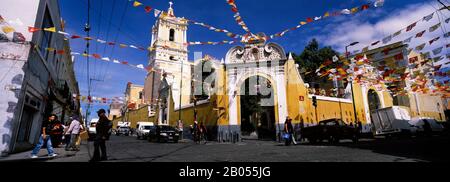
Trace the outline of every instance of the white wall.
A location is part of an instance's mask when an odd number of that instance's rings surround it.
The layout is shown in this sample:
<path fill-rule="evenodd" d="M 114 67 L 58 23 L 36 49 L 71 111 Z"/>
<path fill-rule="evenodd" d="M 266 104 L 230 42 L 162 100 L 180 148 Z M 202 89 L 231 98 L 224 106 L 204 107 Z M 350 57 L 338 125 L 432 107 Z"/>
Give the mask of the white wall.
<path fill-rule="evenodd" d="M 0 43 L 0 112 L 0 153 L 7 153 L 10 147 L 12 135 L 12 131 L 14 127 L 13 121 L 20 116 L 15 116 L 15 112 L 21 104 L 19 104 L 20 93 L 24 77 L 23 67 L 28 57 L 29 46 L 9 42 L 5 43 Z M 15 60 L 10 59 L 10 56 L 17 56 Z"/>

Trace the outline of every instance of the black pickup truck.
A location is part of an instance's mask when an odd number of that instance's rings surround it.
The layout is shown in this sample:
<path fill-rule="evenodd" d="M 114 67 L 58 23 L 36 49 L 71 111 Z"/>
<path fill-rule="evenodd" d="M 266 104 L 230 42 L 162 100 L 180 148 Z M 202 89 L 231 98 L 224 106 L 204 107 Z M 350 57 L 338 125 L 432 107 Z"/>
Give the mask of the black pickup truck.
<path fill-rule="evenodd" d="M 358 129 L 344 124 L 340 119 L 327 119 L 329 120 L 320 121 L 318 125 L 304 128 L 302 129 L 301 134 L 302 138 L 306 138 L 311 143 L 321 142 L 324 140 L 328 140 L 329 143 L 338 143 L 342 139 L 350 139 L 354 142 L 358 141 Z"/>

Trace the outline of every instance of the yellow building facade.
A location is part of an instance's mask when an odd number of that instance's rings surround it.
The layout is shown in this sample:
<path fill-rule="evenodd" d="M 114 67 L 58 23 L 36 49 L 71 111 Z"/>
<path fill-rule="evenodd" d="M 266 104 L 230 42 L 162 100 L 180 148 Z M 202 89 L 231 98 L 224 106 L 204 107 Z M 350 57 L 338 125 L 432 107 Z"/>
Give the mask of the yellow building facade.
<path fill-rule="evenodd" d="M 363 132 L 372 132 L 370 110 L 390 107 L 400 104 L 410 111 L 411 116 L 431 117 L 440 120 L 444 120 L 444 105 L 441 96 L 424 94 L 409 93 L 403 97 L 395 96 L 383 89 L 356 83 L 348 84 L 345 90 L 345 98 L 337 98 L 310 94 L 308 90 L 310 86 L 304 82 L 298 70 L 300 69 L 291 55 L 286 54 L 283 48 L 278 44 L 262 41 L 231 48 L 226 55 L 224 60 L 207 60 L 212 71 L 212 79 L 205 85 L 203 79 L 200 84 L 209 90 L 209 98 L 202 100 L 194 101 L 196 83 L 200 81 L 193 79 L 196 72 L 194 68 L 204 62 L 198 60 L 194 62 L 187 61 L 187 47 L 178 47 L 187 41 L 184 36 L 173 39 L 172 33 L 186 35 L 187 25 L 184 19 L 175 17 L 171 6 L 168 13 L 163 12 L 164 16 L 159 18 L 157 25 L 167 28 L 157 28 L 155 36 L 161 35 L 168 36 L 170 44 L 161 45 L 154 49 L 150 50 L 150 66 L 161 72 L 151 72 L 151 76 L 147 77 L 144 93 L 152 93 L 150 110 L 139 112 L 145 117 L 140 117 L 134 113 L 131 122 L 150 121 L 156 124 L 176 126 L 178 121 L 182 120 L 186 130 L 197 121 L 206 125 L 209 129 L 210 139 L 229 140 L 235 136 L 244 136 L 276 139 L 283 129 L 284 122 L 287 117 L 292 118 L 294 124 L 303 123 L 307 126 L 314 125 L 323 120 L 334 118 L 341 118 L 348 124 L 360 121 L 363 125 Z M 375 64 L 381 61 L 385 64 L 403 64 L 412 55 L 404 53 L 405 60 L 400 61 L 391 59 L 406 48 L 402 45 L 393 43 L 389 53 L 380 54 L 385 47 L 363 53 Z M 173 70 L 173 65 L 183 65 L 184 70 L 189 72 L 180 72 L 178 68 Z M 313 97 L 317 98 L 317 108 L 313 106 Z M 152 42 L 158 46 L 158 39 Z M 153 56 L 163 56 L 157 59 Z"/>

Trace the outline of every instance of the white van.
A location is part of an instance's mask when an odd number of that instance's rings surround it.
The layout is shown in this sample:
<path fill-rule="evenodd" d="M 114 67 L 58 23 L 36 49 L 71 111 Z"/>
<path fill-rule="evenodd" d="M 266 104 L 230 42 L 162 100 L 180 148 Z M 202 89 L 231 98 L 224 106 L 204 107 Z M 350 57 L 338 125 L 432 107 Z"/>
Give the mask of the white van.
<path fill-rule="evenodd" d="M 95 137 L 96 133 L 96 126 L 99 120 L 98 118 L 94 118 L 92 119 L 91 119 L 88 129 L 89 138 L 91 138 L 91 139 Z"/>
<path fill-rule="evenodd" d="M 136 129 L 137 139 L 146 139 L 150 131 L 151 127 L 153 127 L 155 126 L 153 122 L 138 122 L 137 125 Z"/>

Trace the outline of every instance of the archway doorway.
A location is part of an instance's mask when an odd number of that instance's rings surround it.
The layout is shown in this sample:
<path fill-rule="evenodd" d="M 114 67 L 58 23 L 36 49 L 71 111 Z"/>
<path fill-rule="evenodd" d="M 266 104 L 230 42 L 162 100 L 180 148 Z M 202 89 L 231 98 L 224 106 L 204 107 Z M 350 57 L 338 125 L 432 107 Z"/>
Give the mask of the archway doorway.
<path fill-rule="evenodd" d="M 274 90 L 272 84 L 268 79 L 261 76 L 253 76 L 246 79 L 243 83 L 240 88 L 241 133 L 243 138 L 259 139 L 264 140 L 276 140 L 276 134 L 275 113 Z"/>
<path fill-rule="evenodd" d="M 381 103 L 378 95 L 376 91 L 372 89 L 371 90 L 370 89 L 368 93 L 369 109 L 371 111 L 376 110 L 381 108 Z"/>

